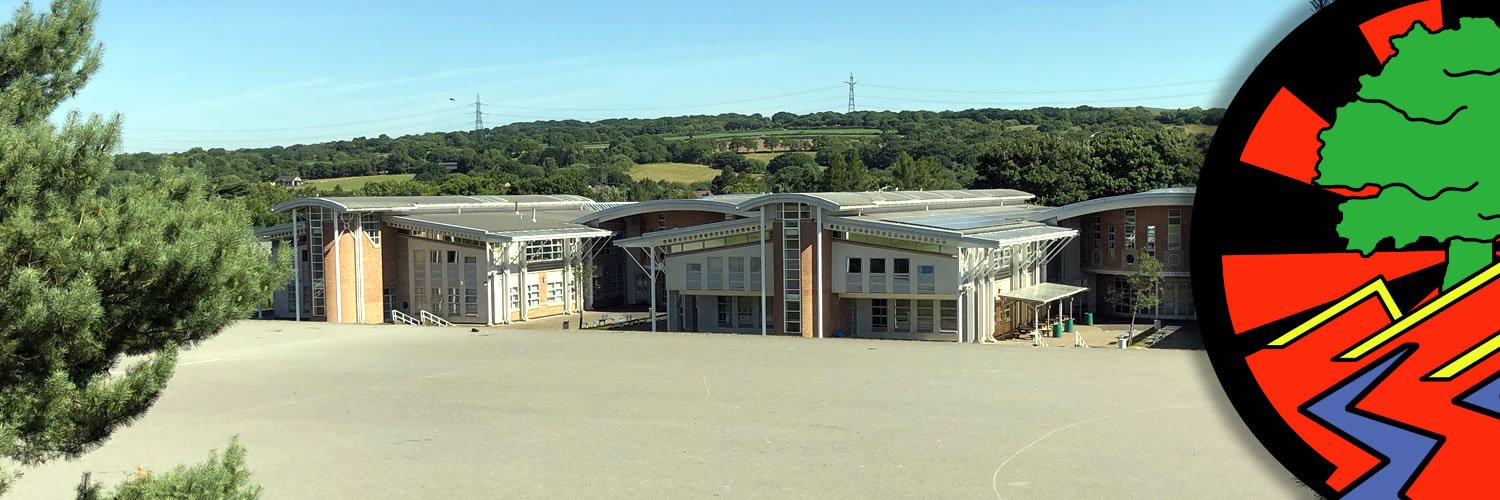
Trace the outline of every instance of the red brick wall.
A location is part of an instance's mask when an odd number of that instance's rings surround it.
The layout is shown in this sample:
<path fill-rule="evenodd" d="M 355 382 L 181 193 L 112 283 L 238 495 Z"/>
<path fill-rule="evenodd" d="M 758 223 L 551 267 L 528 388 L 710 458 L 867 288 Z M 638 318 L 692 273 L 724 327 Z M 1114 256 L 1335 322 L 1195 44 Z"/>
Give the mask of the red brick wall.
<path fill-rule="evenodd" d="M 1145 255 L 1147 246 L 1147 226 L 1156 225 L 1157 258 L 1163 262 L 1166 271 L 1187 272 L 1190 253 L 1188 231 L 1192 214 L 1192 206 L 1152 206 L 1136 208 L 1136 256 Z M 1126 266 L 1124 262 L 1125 251 L 1125 215 L 1123 209 L 1096 213 L 1081 217 L 1079 221 L 1083 236 L 1080 254 L 1081 265 L 1085 268 L 1123 270 L 1134 270 L 1135 266 Z M 1182 246 L 1180 250 L 1168 250 L 1168 211 L 1174 209 L 1182 211 Z M 1099 222 L 1100 260 L 1097 264 L 1092 260 L 1093 248 L 1093 222 L 1097 216 Z M 1112 224 L 1116 229 L 1116 248 L 1114 258 L 1109 255 L 1108 233 Z M 1175 260 L 1178 265 L 1170 265 Z"/>

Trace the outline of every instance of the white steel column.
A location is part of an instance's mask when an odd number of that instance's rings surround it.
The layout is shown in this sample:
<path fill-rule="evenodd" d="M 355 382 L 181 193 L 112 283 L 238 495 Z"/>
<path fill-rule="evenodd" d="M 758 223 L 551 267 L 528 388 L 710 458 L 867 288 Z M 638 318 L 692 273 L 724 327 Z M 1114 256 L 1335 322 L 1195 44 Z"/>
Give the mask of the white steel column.
<path fill-rule="evenodd" d="M 656 288 L 656 270 L 657 270 L 655 245 L 647 247 L 649 267 L 649 281 L 650 311 L 648 319 L 651 325 L 651 330 L 653 333 L 657 331 L 656 318 L 657 311 Z"/>
<path fill-rule="evenodd" d="M 824 262 L 822 250 L 823 228 L 823 211 L 822 207 L 816 207 L 815 218 L 814 265 L 815 275 L 815 311 L 816 317 L 814 323 L 816 330 L 817 338 L 823 338 L 825 327 L 824 304 L 825 300 L 823 284 Z"/>
<path fill-rule="evenodd" d="M 356 223 L 355 225 L 357 232 L 351 233 L 354 235 L 355 251 L 356 292 L 357 296 L 356 305 L 356 322 L 360 323 L 364 323 L 366 314 L 363 255 L 364 237 L 363 222 L 363 212 L 356 215 Z"/>
<path fill-rule="evenodd" d="M 564 314 L 571 314 L 571 284 L 569 280 L 572 263 L 572 258 L 569 251 L 569 239 L 565 238 L 562 241 L 563 263 L 564 261 L 562 272 L 563 288 Z"/>
<path fill-rule="evenodd" d="M 957 309 L 956 334 L 957 342 L 963 343 L 964 339 L 964 327 L 965 317 L 964 313 L 965 309 L 964 304 L 964 248 L 958 248 L 956 257 L 957 265 L 956 301 Z"/>
<path fill-rule="evenodd" d="M 507 242 L 502 245 L 500 279 L 501 297 L 500 301 L 501 321 L 502 325 L 511 323 L 510 296 L 509 273 L 511 261 L 511 250 L 513 243 Z"/>
<path fill-rule="evenodd" d="M 674 296 L 669 290 L 666 297 L 667 305 L 667 323 L 666 328 L 668 332 L 672 332 L 677 331 L 677 323 L 678 307 L 680 303 L 680 299 L 674 299 Z"/>
<path fill-rule="evenodd" d="M 525 248 L 530 243 L 521 243 L 516 253 L 521 263 L 520 268 L 520 273 L 517 284 L 518 305 L 521 321 L 528 321 L 530 305 L 529 302 L 528 266 Z"/>
<path fill-rule="evenodd" d="M 495 289 L 494 258 L 493 246 L 491 242 L 486 241 L 484 247 L 484 258 L 486 259 L 485 276 L 486 300 L 486 313 L 485 318 L 487 326 L 493 326 L 496 313 Z"/>
<path fill-rule="evenodd" d="M 769 229 L 767 219 L 766 206 L 761 206 L 760 211 L 761 221 L 759 237 L 760 241 L 759 246 L 761 266 L 761 278 L 760 301 L 761 305 L 760 324 L 761 335 L 767 335 L 767 319 L 769 318 L 767 286 L 773 280 L 768 271 L 768 262 L 766 250 Z"/>
<path fill-rule="evenodd" d="M 294 290 L 295 312 L 295 321 L 300 321 L 302 316 L 302 303 L 301 270 L 300 266 L 301 254 L 298 235 L 298 212 L 296 208 L 292 208 L 292 214 L 293 248 L 292 257 L 294 264 Z"/>

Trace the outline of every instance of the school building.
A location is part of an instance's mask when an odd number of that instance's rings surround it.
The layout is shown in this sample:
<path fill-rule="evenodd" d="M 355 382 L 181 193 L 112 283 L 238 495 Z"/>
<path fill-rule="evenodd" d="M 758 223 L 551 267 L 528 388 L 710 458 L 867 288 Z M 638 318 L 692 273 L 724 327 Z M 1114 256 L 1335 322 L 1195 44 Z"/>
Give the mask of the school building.
<path fill-rule="evenodd" d="M 1054 266 L 1051 276 L 1059 282 L 1087 288 L 1081 299 L 1079 313 L 1088 312 L 1106 316 L 1129 317 L 1130 306 L 1108 303 L 1108 291 L 1115 288 L 1128 293 L 1127 276 L 1139 272 L 1138 262 L 1144 256 L 1152 256 L 1163 264 L 1160 307 L 1139 311 L 1140 317 L 1173 320 L 1196 319 L 1189 268 L 1190 243 L 1187 234 L 1191 220 L 1195 188 L 1167 188 L 1125 195 L 1095 199 L 1051 209 L 1039 213 L 1033 220 L 1079 231 L 1081 237 L 1069 244 Z"/>
<path fill-rule="evenodd" d="M 1134 217 L 1134 231 L 1180 238 L 1162 246 L 1164 261 L 1185 274 L 1186 248 L 1181 233 L 1185 209 L 1153 195 L 1121 202 L 1101 200 L 1054 208 L 1035 205 L 1031 194 L 1013 190 L 995 190 L 727 195 L 630 203 L 602 203 L 569 195 L 306 198 L 288 201 L 272 209 L 289 215 L 290 223 L 256 231 L 277 255 L 295 249 L 295 279 L 275 295 L 270 312 L 274 317 L 350 323 L 377 323 L 411 318 L 494 325 L 603 308 L 655 310 L 661 319 L 652 328 L 680 331 L 938 340 L 974 342 L 1037 329 L 1082 310 L 1100 310 L 1091 288 L 1114 285 L 1108 278 L 1130 271 L 1125 252 L 1147 251 L 1142 247 L 1125 248 L 1126 216 Z M 1100 232 L 1090 224 L 1122 228 L 1118 250 L 1096 263 L 1078 250 Z"/>

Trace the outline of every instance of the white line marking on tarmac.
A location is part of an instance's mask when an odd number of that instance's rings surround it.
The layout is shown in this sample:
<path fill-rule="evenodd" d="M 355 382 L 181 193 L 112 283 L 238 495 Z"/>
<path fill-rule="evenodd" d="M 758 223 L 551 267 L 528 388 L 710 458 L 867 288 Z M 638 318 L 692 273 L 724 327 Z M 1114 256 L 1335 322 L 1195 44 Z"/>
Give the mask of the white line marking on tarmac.
<path fill-rule="evenodd" d="M 712 393 L 710 389 L 709 383 L 705 375 L 702 378 L 706 394 L 710 396 L 712 395 Z"/>
<path fill-rule="evenodd" d="M 998 499 L 1004 500 L 999 489 L 998 478 L 1001 471 L 1008 463 L 1042 441 L 1056 434 L 1074 427 L 1108 419 L 1123 417 L 1132 415 L 1159 411 L 1203 408 L 1199 406 L 1176 406 L 1138 410 L 1116 414 L 1102 416 L 1076 422 L 1054 429 L 1019 449 L 1007 458 L 997 467 L 992 475 L 992 488 Z"/>
<path fill-rule="evenodd" d="M 212 359 L 202 360 L 183 363 L 180 363 L 176 366 L 184 366 L 196 364 L 213 362 L 222 360 L 220 358 L 214 358 Z"/>

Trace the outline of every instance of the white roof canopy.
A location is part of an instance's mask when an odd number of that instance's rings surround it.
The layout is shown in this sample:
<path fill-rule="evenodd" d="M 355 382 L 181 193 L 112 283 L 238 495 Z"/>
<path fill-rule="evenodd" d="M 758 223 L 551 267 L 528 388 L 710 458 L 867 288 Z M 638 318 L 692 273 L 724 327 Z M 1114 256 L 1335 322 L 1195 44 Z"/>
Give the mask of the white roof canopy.
<path fill-rule="evenodd" d="M 1009 299 L 1033 303 L 1050 303 L 1087 291 L 1088 288 L 1045 282 L 1016 290 L 1000 293 L 1001 297 Z"/>

